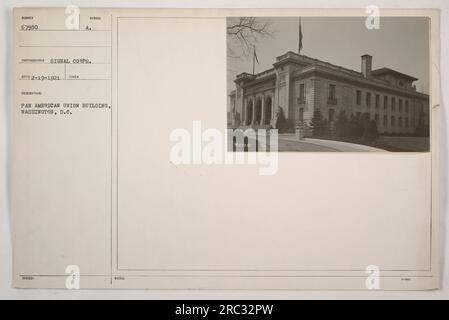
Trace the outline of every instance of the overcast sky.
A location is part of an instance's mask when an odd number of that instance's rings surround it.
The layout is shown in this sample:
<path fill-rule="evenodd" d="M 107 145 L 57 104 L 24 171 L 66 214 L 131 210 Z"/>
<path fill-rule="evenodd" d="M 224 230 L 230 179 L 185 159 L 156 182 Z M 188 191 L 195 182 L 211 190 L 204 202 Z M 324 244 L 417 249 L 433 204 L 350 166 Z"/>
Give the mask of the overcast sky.
<path fill-rule="evenodd" d="M 360 72 L 360 55 L 369 54 L 373 56 L 373 69 L 387 67 L 420 79 L 415 82 L 418 91 L 428 93 L 429 77 L 429 27 L 427 18 L 413 17 L 380 17 L 380 30 L 370 30 L 365 27 L 365 17 L 330 17 L 302 17 L 303 48 L 301 54 L 322 60 Z M 256 50 L 260 64 L 256 64 L 256 74 L 272 67 L 276 57 L 290 51 L 297 52 L 298 42 L 298 18 L 269 18 L 272 28 L 276 30 L 272 38 L 268 37 L 259 39 Z M 252 73 L 252 59 L 237 59 L 228 57 L 228 91 L 235 89 L 234 79 L 236 75 L 242 72 Z M 239 51 L 238 44 L 228 39 L 228 45 L 231 50 Z"/>

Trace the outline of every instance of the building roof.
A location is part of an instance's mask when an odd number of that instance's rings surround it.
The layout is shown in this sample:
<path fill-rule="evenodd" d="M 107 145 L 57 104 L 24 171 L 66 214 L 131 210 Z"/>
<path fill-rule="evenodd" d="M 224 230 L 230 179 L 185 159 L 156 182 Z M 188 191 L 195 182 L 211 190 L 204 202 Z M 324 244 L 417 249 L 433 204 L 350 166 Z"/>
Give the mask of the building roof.
<path fill-rule="evenodd" d="M 355 75 L 359 76 L 363 76 L 362 72 L 350 69 L 321 60 L 303 55 L 295 53 L 295 52 L 290 51 L 276 58 L 276 63 L 280 62 L 292 54 L 298 57 L 302 57 L 313 62 L 314 63 L 343 71 L 349 72 Z M 393 74 L 409 80 L 415 81 L 419 79 L 411 76 L 389 68 L 384 67 L 371 71 L 371 75 L 378 76 L 385 74 Z M 361 57 L 369 56 L 371 55 L 366 54 Z"/>
<path fill-rule="evenodd" d="M 414 77 L 400 72 L 389 68 L 384 67 L 382 68 L 381 68 L 374 70 L 371 71 L 371 75 L 379 76 L 385 74 L 392 74 L 409 80 L 414 81 L 418 80 L 418 79 Z"/>
<path fill-rule="evenodd" d="M 304 55 L 299 54 L 291 51 L 288 51 L 288 52 L 276 58 L 276 62 L 275 64 L 289 58 L 298 59 L 303 59 L 308 63 L 322 66 L 327 67 L 345 72 L 350 73 L 355 76 L 362 76 L 363 78 L 363 74 L 359 71 L 357 71 L 350 69 L 337 65 L 331 63 L 323 60 L 321 60 Z"/>

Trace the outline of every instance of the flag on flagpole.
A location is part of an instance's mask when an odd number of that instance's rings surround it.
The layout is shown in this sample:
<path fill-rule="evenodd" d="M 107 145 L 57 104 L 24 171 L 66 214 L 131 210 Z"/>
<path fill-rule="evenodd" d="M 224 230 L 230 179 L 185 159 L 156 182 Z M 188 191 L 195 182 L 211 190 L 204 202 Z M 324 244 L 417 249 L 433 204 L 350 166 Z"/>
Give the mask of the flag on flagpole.
<path fill-rule="evenodd" d="M 255 63 L 257 60 L 258 65 L 259 63 L 257 55 L 255 46 L 253 46 L 253 74 L 255 74 Z"/>
<path fill-rule="evenodd" d="M 301 26 L 301 17 L 299 17 L 299 36 L 298 49 L 298 53 L 299 55 L 303 47 L 302 42 L 303 36 Z"/>
<path fill-rule="evenodd" d="M 254 47 L 254 56 L 255 60 L 259 65 L 259 63 L 256 51 L 255 46 Z"/>

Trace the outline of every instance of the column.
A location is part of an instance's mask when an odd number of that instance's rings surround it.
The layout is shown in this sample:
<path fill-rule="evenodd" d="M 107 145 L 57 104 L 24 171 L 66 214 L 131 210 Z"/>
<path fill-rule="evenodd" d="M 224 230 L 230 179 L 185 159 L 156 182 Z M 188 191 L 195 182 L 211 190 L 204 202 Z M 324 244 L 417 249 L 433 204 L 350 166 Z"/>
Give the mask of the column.
<path fill-rule="evenodd" d="M 253 98 L 252 111 L 252 120 L 251 125 L 254 125 L 256 122 L 256 97 L 254 94 Z"/>
<path fill-rule="evenodd" d="M 261 116 L 260 125 L 264 125 L 265 123 L 265 96 L 262 96 L 261 105 Z"/>
<path fill-rule="evenodd" d="M 290 71 L 285 74 L 285 96 L 284 101 L 285 105 L 280 107 L 284 108 L 283 109 L 284 113 L 286 119 L 290 119 L 291 107 L 290 86 Z"/>
<path fill-rule="evenodd" d="M 245 126 L 246 124 L 246 115 L 247 111 L 246 104 L 246 99 L 243 98 L 243 95 L 242 97 L 242 101 L 241 106 L 242 104 L 241 119 L 241 125 Z"/>

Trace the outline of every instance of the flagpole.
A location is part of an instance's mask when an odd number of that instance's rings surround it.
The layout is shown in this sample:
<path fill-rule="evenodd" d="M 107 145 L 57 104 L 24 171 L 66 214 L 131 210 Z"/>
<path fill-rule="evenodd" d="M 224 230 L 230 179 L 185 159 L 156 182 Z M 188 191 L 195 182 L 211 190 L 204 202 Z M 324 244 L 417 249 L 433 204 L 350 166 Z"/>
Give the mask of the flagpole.
<path fill-rule="evenodd" d="M 301 44 L 300 46 L 301 38 L 300 40 L 301 34 L 301 17 L 299 17 L 298 20 L 298 54 L 300 54 L 301 48 Z"/>
<path fill-rule="evenodd" d="M 298 20 L 298 54 L 301 54 L 302 44 L 302 38 L 301 21 L 301 17 L 299 17 Z"/>

